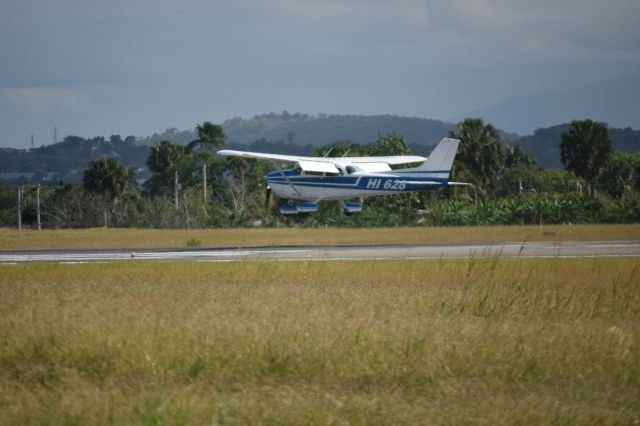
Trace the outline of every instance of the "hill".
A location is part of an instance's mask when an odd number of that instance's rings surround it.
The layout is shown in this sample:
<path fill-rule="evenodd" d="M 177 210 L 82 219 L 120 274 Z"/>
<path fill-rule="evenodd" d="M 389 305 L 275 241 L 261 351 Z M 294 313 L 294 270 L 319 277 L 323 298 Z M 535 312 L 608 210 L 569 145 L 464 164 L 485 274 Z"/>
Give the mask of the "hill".
<path fill-rule="evenodd" d="M 291 114 L 285 111 L 281 114 L 272 113 L 260 115 L 247 119 L 238 117 L 226 120 L 222 124 L 230 145 L 251 145 L 258 141 L 285 142 L 291 145 L 302 145 L 321 146 L 340 140 L 350 140 L 360 143 L 368 143 L 376 140 L 379 134 L 396 133 L 403 135 L 408 144 L 430 145 L 435 143 L 449 132 L 455 128 L 454 124 L 431 119 L 390 115 L 365 116 L 359 115 L 311 115 L 299 113 Z M 169 129 L 164 132 L 138 140 L 142 144 L 148 145 L 165 138 L 177 144 L 185 144 L 195 139 L 197 136 L 194 130 L 179 131 L 175 129 Z"/>
<path fill-rule="evenodd" d="M 496 127 L 521 134 L 530 134 L 537 128 L 549 127 L 560 122 L 568 122 L 572 120 L 590 118 L 598 121 L 605 122 L 614 127 L 627 127 L 640 128 L 640 76 L 633 76 L 611 80 L 588 86 L 562 90 L 552 91 L 512 98 L 470 113 L 465 116 L 481 117 L 486 121 L 493 123 Z"/>
<path fill-rule="evenodd" d="M 263 138 L 273 141 L 278 140 L 286 140 L 291 143 L 318 146 L 324 145 L 339 140 L 350 140 L 360 143 L 368 143 L 376 140 L 379 134 L 394 133 L 402 134 L 408 144 L 431 144 L 436 142 L 454 128 L 453 124 L 424 118 L 406 117 L 391 115 L 364 116 L 358 115 L 322 115 L 290 114 L 285 112 L 281 114 L 272 113 L 254 117 L 250 119 L 236 118 L 224 121 L 223 126 L 231 142 L 243 144 L 248 144 Z"/>
<path fill-rule="evenodd" d="M 143 178 L 146 170 L 145 164 L 148 153 L 148 147 L 137 144 L 134 137 L 130 136 L 123 140 L 119 136 L 115 135 L 107 139 L 100 137 L 88 139 L 76 136 L 66 136 L 62 142 L 28 150 L 23 150 L 11 148 L 0 148 L 0 180 L 10 184 L 37 183 L 57 184 L 61 180 L 67 182 L 76 182 L 82 180 L 82 173 L 88 161 L 103 156 L 118 158 L 127 167 L 136 168 Z"/>

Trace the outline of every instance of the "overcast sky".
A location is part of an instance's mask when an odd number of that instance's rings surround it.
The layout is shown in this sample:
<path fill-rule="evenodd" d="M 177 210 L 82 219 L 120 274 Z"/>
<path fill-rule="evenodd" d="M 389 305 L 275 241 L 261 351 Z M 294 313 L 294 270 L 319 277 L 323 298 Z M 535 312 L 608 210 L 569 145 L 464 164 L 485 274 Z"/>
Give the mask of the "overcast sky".
<path fill-rule="evenodd" d="M 235 116 L 247 117 L 268 112 L 391 114 L 447 119 L 515 96 L 584 85 L 623 76 L 640 74 L 640 0 L 383 0 L 179 0 L 0 0 L 0 146 L 28 146 L 33 133 L 37 145 L 52 143 L 52 128 L 57 126 L 59 137 L 71 134 L 88 137 L 114 134 L 144 136 L 172 127 L 188 129 L 205 120 L 220 122 Z"/>

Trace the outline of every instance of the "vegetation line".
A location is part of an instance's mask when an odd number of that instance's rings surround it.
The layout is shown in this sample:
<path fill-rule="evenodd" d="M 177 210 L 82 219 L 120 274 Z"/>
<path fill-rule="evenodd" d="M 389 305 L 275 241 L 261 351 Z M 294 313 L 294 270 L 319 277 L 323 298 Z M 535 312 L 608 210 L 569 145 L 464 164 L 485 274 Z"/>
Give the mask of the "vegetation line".
<path fill-rule="evenodd" d="M 449 134 L 461 140 L 451 177 L 452 181 L 471 182 L 473 187 L 448 187 L 441 191 L 429 191 L 366 199 L 362 214 L 345 215 L 337 202 L 323 202 L 319 211 L 312 215 L 289 218 L 280 217 L 278 207 L 287 200 L 273 200 L 262 177 L 274 169 L 271 164 L 260 161 L 217 157 L 215 151 L 227 145 L 226 136 L 221 126 L 206 122 L 197 126 L 197 138 L 186 145 L 164 140 L 157 141 L 148 147 L 135 147 L 136 157 L 146 155 L 146 179 L 138 179 L 137 170 L 128 169 L 116 158 L 101 157 L 90 160 L 82 171 L 82 184 L 47 181 L 48 185 L 27 185 L 19 207 L 17 190 L 0 184 L 0 226 L 17 226 L 18 211 L 25 226 L 37 227 L 37 205 L 41 205 L 41 220 L 45 228 L 66 228 L 107 227 L 187 229 L 253 227 L 326 227 L 453 226 L 538 224 L 639 223 L 640 219 L 640 153 L 614 152 L 607 125 L 589 120 L 575 121 L 553 137 L 565 169 L 543 169 L 519 146 L 502 143 L 500 131 L 480 119 L 468 118 L 459 123 Z M 377 156 L 412 154 L 403 136 L 392 132 L 380 135 L 367 144 L 342 139 L 316 148 L 314 155 L 345 156 Z M 115 137 L 108 143 L 115 148 L 124 142 Z M 76 140 L 82 150 L 91 152 L 91 147 Z"/>

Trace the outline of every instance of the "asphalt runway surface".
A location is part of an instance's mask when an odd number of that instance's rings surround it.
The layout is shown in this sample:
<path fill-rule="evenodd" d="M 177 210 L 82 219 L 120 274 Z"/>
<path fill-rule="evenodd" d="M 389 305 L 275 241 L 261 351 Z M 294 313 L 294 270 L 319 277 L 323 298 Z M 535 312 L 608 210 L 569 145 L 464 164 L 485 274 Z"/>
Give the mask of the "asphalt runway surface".
<path fill-rule="evenodd" d="M 212 261 L 263 260 L 341 260 L 374 259 L 428 259 L 451 258 L 492 257 L 538 257 L 542 258 L 565 257 L 589 257 L 640 256 L 640 241 L 564 241 L 562 242 L 550 242 L 451 244 L 405 245 L 361 245 L 322 247 L 314 246 L 232 248 L 183 248 L 141 249 L 137 250 L 125 249 L 102 249 L 34 250 L 0 250 L 0 263 L 48 262 L 61 263 L 156 260 L 189 260 Z"/>

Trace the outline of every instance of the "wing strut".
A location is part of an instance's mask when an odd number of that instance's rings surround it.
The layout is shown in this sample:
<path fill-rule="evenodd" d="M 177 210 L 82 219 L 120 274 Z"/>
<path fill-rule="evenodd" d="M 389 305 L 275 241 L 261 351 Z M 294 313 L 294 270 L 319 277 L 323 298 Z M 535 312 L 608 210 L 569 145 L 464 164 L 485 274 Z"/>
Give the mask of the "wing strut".
<path fill-rule="evenodd" d="M 281 166 L 277 168 L 279 169 L 280 173 L 284 179 L 287 183 L 300 198 L 300 194 L 297 189 L 288 178 L 284 172 L 284 171 L 281 164 Z"/>

